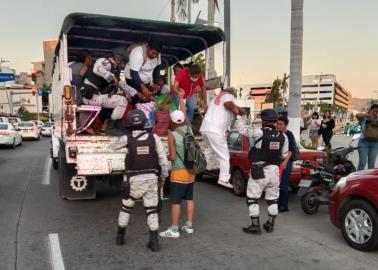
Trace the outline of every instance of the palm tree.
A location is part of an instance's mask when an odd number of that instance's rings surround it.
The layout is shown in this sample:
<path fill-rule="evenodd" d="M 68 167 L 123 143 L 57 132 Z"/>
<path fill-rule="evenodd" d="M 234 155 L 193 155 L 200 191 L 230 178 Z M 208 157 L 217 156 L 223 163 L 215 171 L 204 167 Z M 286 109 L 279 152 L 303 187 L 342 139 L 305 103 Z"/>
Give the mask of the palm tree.
<path fill-rule="evenodd" d="M 268 103 L 273 103 L 273 107 L 275 108 L 279 105 L 282 105 L 282 96 L 281 94 L 282 80 L 278 78 L 274 80 L 270 93 L 266 96 L 265 102 Z"/>
<path fill-rule="evenodd" d="M 291 0 L 291 33 L 290 56 L 290 75 L 289 98 L 288 106 L 289 128 L 292 131 L 298 142 L 300 141 L 300 123 L 301 99 L 302 77 L 302 67 L 303 45 L 303 4 L 304 0 Z"/>
<path fill-rule="evenodd" d="M 188 18 L 188 14 L 191 12 L 188 9 L 190 3 L 197 3 L 200 1 L 198 0 L 171 0 L 171 20 L 173 23 L 176 19 L 176 13 L 182 20 L 186 21 Z M 208 0 L 208 7 L 209 11 L 208 16 L 209 16 L 208 21 L 211 26 L 214 22 L 215 7 L 219 12 L 219 4 L 218 0 Z M 176 5 L 177 3 L 177 7 L 176 9 Z"/>

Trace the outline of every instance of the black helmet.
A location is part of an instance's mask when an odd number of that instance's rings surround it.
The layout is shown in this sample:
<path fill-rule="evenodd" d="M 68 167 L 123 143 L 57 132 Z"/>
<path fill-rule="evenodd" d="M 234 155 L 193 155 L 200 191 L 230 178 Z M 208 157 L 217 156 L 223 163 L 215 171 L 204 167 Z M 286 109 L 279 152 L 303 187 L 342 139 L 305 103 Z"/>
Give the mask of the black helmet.
<path fill-rule="evenodd" d="M 261 113 L 261 120 L 264 121 L 276 121 L 278 120 L 278 116 L 276 111 L 273 109 L 264 109 Z"/>
<path fill-rule="evenodd" d="M 113 57 L 120 61 L 126 62 L 128 61 L 128 57 L 127 48 L 125 47 L 117 47 L 112 49 L 112 53 Z"/>
<path fill-rule="evenodd" d="M 147 120 L 145 115 L 143 111 L 136 109 L 134 109 L 128 113 L 127 120 L 128 120 L 128 124 L 130 127 L 143 126 Z"/>

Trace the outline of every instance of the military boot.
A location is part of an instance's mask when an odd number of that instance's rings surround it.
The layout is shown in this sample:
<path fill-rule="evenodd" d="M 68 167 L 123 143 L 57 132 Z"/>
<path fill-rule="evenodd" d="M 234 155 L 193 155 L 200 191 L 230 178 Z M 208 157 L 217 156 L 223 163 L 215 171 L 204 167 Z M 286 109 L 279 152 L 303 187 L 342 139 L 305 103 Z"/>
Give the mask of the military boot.
<path fill-rule="evenodd" d="M 148 244 L 147 242 L 147 246 L 151 251 L 155 252 L 159 252 L 160 250 L 159 242 L 158 237 L 158 232 L 157 230 L 155 231 L 150 231 L 150 238 Z"/>
<path fill-rule="evenodd" d="M 268 233 L 272 233 L 274 228 L 275 220 L 276 216 L 269 215 L 267 222 L 263 224 L 263 226 L 266 232 Z"/>
<path fill-rule="evenodd" d="M 118 229 L 116 239 L 116 245 L 124 245 L 124 241 L 126 228 L 124 228 L 118 227 Z"/>
<path fill-rule="evenodd" d="M 247 233 L 259 235 L 261 234 L 261 230 L 260 226 L 259 217 L 251 217 L 252 223 L 249 227 L 243 227 L 243 231 Z"/>
<path fill-rule="evenodd" d="M 117 123 L 118 125 L 118 120 L 111 120 L 113 119 L 109 120 L 109 125 L 106 131 L 106 135 L 115 136 L 120 136 L 124 135 L 120 129 L 119 130 Z"/>

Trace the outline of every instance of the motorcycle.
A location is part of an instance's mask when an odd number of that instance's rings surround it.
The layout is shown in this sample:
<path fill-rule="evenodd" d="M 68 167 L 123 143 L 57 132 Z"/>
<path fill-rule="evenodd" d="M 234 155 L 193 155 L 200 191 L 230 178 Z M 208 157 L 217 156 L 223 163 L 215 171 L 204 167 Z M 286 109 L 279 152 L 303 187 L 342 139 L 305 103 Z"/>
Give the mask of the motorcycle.
<path fill-rule="evenodd" d="M 350 143 L 347 147 L 341 147 L 331 150 L 328 154 L 328 165 L 336 170 L 336 176 L 341 177 L 349 175 L 351 173 L 356 171 L 356 168 L 353 163 L 349 160 L 348 159 L 349 155 L 353 153 L 354 151 L 358 149 L 358 147 L 353 146 L 353 143 L 360 138 L 361 134 L 354 134 Z M 324 151 L 327 149 L 323 146 L 319 146 L 317 150 Z"/>
<path fill-rule="evenodd" d="M 302 179 L 299 184 L 299 189 L 297 195 L 301 197 L 301 207 L 304 212 L 309 215 L 313 214 L 317 212 L 320 205 L 328 205 L 329 201 L 329 195 L 332 191 L 337 181 L 333 171 L 326 167 L 320 166 L 311 162 L 305 163 L 301 164 L 302 170 L 302 174 L 309 179 Z M 308 171 L 307 176 L 303 171 L 304 171 Z"/>
<path fill-rule="evenodd" d="M 328 205 L 329 201 L 329 195 L 333 190 L 336 183 L 340 178 L 348 175 L 351 173 L 356 171 L 354 164 L 346 158 L 359 147 L 352 146 L 353 142 L 360 138 L 360 134 L 355 134 L 348 147 L 342 147 L 334 149 L 329 153 L 328 166 L 320 166 L 313 162 L 309 162 L 301 164 L 302 170 L 302 174 L 304 177 L 299 184 L 299 189 L 297 195 L 301 197 L 301 206 L 303 211 L 307 214 L 312 214 L 316 213 L 320 205 Z M 318 149 L 322 151 L 326 149 Z"/>

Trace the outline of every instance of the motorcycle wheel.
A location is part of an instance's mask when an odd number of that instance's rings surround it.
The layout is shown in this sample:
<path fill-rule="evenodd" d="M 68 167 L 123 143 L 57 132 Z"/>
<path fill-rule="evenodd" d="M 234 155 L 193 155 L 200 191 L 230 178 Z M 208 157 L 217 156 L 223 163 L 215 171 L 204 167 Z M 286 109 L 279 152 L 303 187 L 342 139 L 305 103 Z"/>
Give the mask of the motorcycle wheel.
<path fill-rule="evenodd" d="M 302 209 L 306 214 L 310 215 L 314 214 L 318 211 L 319 205 L 319 204 L 315 202 L 315 197 L 316 199 L 317 193 L 314 191 L 310 191 L 302 196 L 301 199 L 301 205 Z"/>

